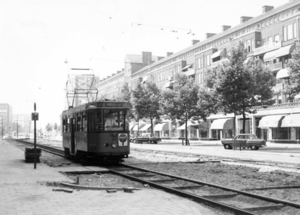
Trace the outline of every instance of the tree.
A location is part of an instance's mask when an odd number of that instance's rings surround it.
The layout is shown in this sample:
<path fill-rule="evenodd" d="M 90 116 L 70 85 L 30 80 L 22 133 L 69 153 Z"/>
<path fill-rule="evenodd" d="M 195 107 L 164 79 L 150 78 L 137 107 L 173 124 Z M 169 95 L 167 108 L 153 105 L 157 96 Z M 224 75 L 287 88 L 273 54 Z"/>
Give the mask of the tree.
<path fill-rule="evenodd" d="M 193 79 L 189 79 L 186 75 L 182 74 L 176 74 L 174 81 L 173 89 L 167 89 L 163 91 L 161 96 L 160 105 L 162 113 L 170 117 L 174 123 L 175 119 L 185 122 L 185 144 L 189 146 L 189 142 L 187 136 L 187 128 L 188 120 L 194 120 L 207 119 L 204 111 L 198 107 L 197 103 L 199 99 L 198 94 L 199 86 L 195 84 Z"/>
<path fill-rule="evenodd" d="M 245 133 L 245 125 L 246 113 L 256 113 L 251 107 L 261 105 L 263 100 L 266 100 L 269 105 L 272 97 L 272 87 L 274 84 L 274 80 L 270 72 L 259 59 L 253 59 L 245 65 L 247 54 L 242 44 L 239 45 L 231 49 L 227 61 L 222 62 L 222 64 L 210 71 L 205 85 L 211 90 L 205 94 L 207 98 L 201 98 L 207 101 L 207 104 L 214 102 L 208 106 L 212 107 L 209 111 L 220 111 L 225 114 L 232 113 L 243 116 L 243 128 L 242 132 Z"/>
<path fill-rule="evenodd" d="M 120 95 L 116 97 L 116 101 L 124 101 L 129 103 L 129 111 L 128 115 L 130 119 L 133 119 L 134 117 L 132 108 L 131 99 L 131 91 L 129 87 L 128 83 L 124 83 L 124 85 L 122 86 Z"/>
<path fill-rule="evenodd" d="M 151 125 L 151 135 L 153 135 L 153 123 L 160 119 L 159 103 L 161 94 L 161 92 L 155 83 L 151 81 L 149 81 L 144 84 L 138 84 L 137 88 L 136 89 L 132 91 L 132 96 L 131 101 L 133 108 L 133 113 L 138 121 L 140 118 L 150 119 Z"/>
<path fill-rule="evenodd" d="M 289 98 L 294 98 L 295 96 L 296 95 L 300 93 L 300 52 L 300 47 L 296 47 L 292 54 L 292 57 L 293 58 L 289 59 L 287 66 L 289 69 L 289 83 L 290 84 L 286 85 L 284 92 L 289 95 Z"/>
<path fill-rule="evenodd" d="M 54 123 L 53 128 L 56 132 L 58 130 L 58 126 L 57 123 Z"/>
<path fill-rule="evenodd" d="M 52 125 L 49 123 L 47 123 L 46 128 L 47 133 L 48 132 L 52 131 Z"/>

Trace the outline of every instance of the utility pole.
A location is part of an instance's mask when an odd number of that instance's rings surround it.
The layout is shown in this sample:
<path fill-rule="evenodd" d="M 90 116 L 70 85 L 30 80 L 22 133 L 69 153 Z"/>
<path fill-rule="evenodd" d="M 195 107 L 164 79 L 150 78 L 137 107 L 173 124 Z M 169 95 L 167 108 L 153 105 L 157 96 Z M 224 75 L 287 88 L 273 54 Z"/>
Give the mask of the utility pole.
<path fill-rule="evenodd" d="M 34 122 L 34 169 L 36 169 L 36 156 L 37 158 L 36 149 L 36 122 L 38 119 L 38 113 L 36 111 L 36 103 L 34 103 L 34 112 L 32 114 L 32 119 Z"/>

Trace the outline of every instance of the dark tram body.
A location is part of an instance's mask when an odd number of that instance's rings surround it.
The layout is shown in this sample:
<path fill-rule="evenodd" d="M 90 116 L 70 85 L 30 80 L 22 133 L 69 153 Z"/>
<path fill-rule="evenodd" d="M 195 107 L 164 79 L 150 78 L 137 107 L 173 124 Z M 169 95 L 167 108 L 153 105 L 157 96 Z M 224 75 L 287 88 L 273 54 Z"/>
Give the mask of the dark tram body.
<path fill-rule="evenodd" d="M 122 162 L 123 158 L 127 158 L 130 151 L 128 111 L 129 111 L 129 106 L 127 102 L 103 101 L 99 102 L 95 102 L 89 103 L 65 110 L 62 114 L 62 125 L 63 147 L 67 156 L 88 157 L 93 157 L 105 162 L 105 161 Z"/>

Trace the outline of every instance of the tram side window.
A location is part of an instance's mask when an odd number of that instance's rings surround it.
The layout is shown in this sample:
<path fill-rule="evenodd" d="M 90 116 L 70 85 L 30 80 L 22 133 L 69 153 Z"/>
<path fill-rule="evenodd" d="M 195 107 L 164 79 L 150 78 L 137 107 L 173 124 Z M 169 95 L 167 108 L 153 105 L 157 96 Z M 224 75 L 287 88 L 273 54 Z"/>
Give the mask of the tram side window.
<path fill-rule="evenodd" d="M 96 129 L 94 128 L 96 127 L 95 124 L 95 113 L 89 113 L 88 116 L 88 131 L 91 132 L 95 132 Z"/>
<path fill-rule="evenodd" d="M 99 132 L 103 130 L 102 115 L 100 111 L 96 113 L 97 118 L 96 119 L 96 131 Z"/>
<path fill-rule="evenodd" d="M 82 116 L 82 131 L 85 131 L 86 133 L 87 129 L 87 118 L 85 114 Z"/>
<path fill-rule="evenodd" d="M 66 132 L 66 122 L 65 118 L 62 118 L 62 132 Z"/>
<path fill-rule="evenodd" d="M 82 131 L 82 128 L 81 130 L 82 126 L 82 122 L 81 118 L 82 118 L 80 114 L 77 116 L 77 129 L 76 130 L 78 131 Z"/>

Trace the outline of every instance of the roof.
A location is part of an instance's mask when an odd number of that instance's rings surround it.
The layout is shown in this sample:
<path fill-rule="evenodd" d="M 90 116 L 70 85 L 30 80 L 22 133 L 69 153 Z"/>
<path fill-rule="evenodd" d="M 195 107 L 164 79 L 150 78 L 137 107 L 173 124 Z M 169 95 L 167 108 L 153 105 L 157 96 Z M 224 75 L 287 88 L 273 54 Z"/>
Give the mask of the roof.
<path fill-rule="evenodd" d="M 138 71 L 136 72 L 138 73 L 146 70 L 152 67 L 160 64 L 169 60 L 177 57 L 184 53 L 188 52 L 194 49 L 196 49 L 200 47 L 216 40 L 222 38 L 231 34 L 248 26 L 250 26 L 265 19 L 265 18 L 270 17 L 283 11 L 287 9 L 292 8 L 295 6 L 300 4 L 298 0 L 293 2 L 289 2 L 274 9 L 251 19 L 234 27 L 227 30 L 218 34 L 207 39 L 202 42 L 197 43 L 194 45 L 180 51 L 155 63 L 145 67 Z"/>
<path fill-rule="evenodd" d="M 143 63 L 142 60 L 142 58 L 143 60 L 142 55 L 128 54 L 125 57 L 125 63 Z M 152 56 L 152 61 L 156 62 L 157 61 L 161 59 L 162 58 L 164 57 L 156 56 Z"/>

